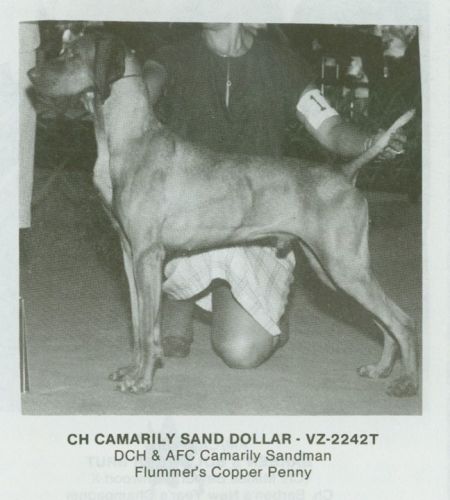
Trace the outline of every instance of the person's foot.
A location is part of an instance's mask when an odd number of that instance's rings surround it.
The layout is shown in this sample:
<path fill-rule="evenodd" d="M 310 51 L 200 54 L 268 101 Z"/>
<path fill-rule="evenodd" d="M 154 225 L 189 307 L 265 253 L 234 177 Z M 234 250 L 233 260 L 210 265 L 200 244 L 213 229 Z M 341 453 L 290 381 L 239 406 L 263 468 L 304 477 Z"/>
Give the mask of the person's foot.
<path fill-rule="evenodd" d="M 164 355 L 167 357 L 172 357 L 183 358 L 188 356 L 190 352 L 191 340 L 187 338 L 180 336 L 163 336 L 161 340 Z"/>
<path fill-rule="evenodd" d="M 161 335 L 161 343 L 165 357 L 175 357 L 182 358 L 188 356 L 190 352 L 190 347 L 193 341 L 193 327 L 192 320 L 194 305 L 194 301 L 175 300 L 163 295 L 162 308 Z"/>

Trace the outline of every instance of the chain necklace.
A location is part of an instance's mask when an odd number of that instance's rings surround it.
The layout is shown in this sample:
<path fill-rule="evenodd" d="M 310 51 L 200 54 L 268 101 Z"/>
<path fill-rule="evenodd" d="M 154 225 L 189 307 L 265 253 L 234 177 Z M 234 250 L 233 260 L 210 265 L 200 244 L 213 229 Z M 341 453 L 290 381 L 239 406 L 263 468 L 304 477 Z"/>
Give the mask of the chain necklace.
<path fill-rule="evenodd" d="M 229 108 L 230 96 L 231 87 L 232 83 L 230 79 L 230 59 L 231 58 L 227 57 L 227 74 L 226 78 L 225 97 L 225 104 L 227 109 Z"/>
<path fill-rule="evenodd" d="M 253 36 L 250 37 L 250 39 L 242 40 L 241 45 L 238 49 L 234 50 L 230 50 L 225 53 L 221 51 L 217 50 L 217 44 L 211 42 L 206 35 L 204 31 L 202 35 L 205 40 L 211 51 L 222 57 L 227 59 L 227 66 L 225 88 L 225 105 L 228 110 L 230 103 L 230 98 L 232 82 L 231 80 L 230 69 L 231 65 L 230 58 L 233 57 L 239 57 L 242 55 L 246 54 L 253 44 Z"/>

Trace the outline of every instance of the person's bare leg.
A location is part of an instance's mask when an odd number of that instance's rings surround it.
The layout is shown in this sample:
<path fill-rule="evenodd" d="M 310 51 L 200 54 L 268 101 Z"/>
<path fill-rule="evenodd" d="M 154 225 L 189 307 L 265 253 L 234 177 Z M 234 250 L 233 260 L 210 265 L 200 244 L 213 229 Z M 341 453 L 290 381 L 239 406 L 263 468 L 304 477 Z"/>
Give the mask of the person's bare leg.
<path fill-rule="evenodd" d="M 289 324 L 287 311 L 282 317 L 280 323 L 281 335 L 275 337 L 271 335 L 254 320 L 239 304 L 232 295 L 228 285 L 224 284 L 216 286 L 213 290 L 212 342 L 214 349 L 225 362 L 230 365 L 247 364 L 248 360 L 256 366 L 269 357 L 276 348 L 280 348 L 285 345 L 289 338 Z M 162 301 L 162 312 L 161 339 L 164 355 L 170 357 L 185 357 L 189 354 L 191 345 L 193 341 L 193 313 L 195 306 L 194 300 L 175 300 L 164 294 Z M 247 344 L 244 349 L 242 344 Z M 241 336 L 238 332 L 244 332 Z M 239 356 L 235 352 L 239 350 Z"/>
<path fill-rule="evenodd" d="M 193 341 L 193 323 L 192 319 L 195 302 L 188 300 L 174 300 L 164 294 L 162 301 L 161 339 L 164 355 L 170 357 L 185 357 L 189 354 L 191 345 Z"/>
<path fill-rule="evenodd" d="M 270 334 L 246 312 L 234 298 L 229 287 L 225 285 L 220 285 L 213 290 L 212 294 L 213 312 L 211 341 L 214 349 L 227 365 L 233 368 L 254 368 L 264 362 L 275 350 L 279 342 L 278 337 Z"/>

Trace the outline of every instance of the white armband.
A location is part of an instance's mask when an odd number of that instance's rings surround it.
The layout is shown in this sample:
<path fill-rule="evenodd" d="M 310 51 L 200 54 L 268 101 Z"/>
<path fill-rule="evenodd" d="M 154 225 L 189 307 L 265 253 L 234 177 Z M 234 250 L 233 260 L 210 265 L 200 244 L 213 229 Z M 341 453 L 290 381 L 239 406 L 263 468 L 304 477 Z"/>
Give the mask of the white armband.
<path fill-rule="evenodd" d="M 300 99 L 296 107 L 297 111 L 304 117 L 307 123 L 317 130 L 324 121 L 329 118 L 339 114 L 336 110 L 332 108 L 318 89 L 312 89 L 304 94 Z"/>

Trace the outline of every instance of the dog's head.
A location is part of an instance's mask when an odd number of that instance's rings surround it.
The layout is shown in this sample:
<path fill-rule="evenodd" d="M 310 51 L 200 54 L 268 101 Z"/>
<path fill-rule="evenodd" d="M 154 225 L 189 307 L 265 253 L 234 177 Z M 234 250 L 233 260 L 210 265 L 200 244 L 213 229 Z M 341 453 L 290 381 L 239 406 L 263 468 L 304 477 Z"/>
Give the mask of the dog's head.
<path fill-rule="evenodd" d="M 56 58 L 45 60 L 29 71 L 28 76 L 39 94 L 49 97 L 55 97 L 75 95 L 93 89 L 103 103 L 110 94 L 110 88 L 112 83 L 123 76 L 125 68 L 125 62 L 126 48 L 122 41 L 116 37 L 105 33 L 91 33 L 80 37 L 66 45 L 62 53 Z"/>

